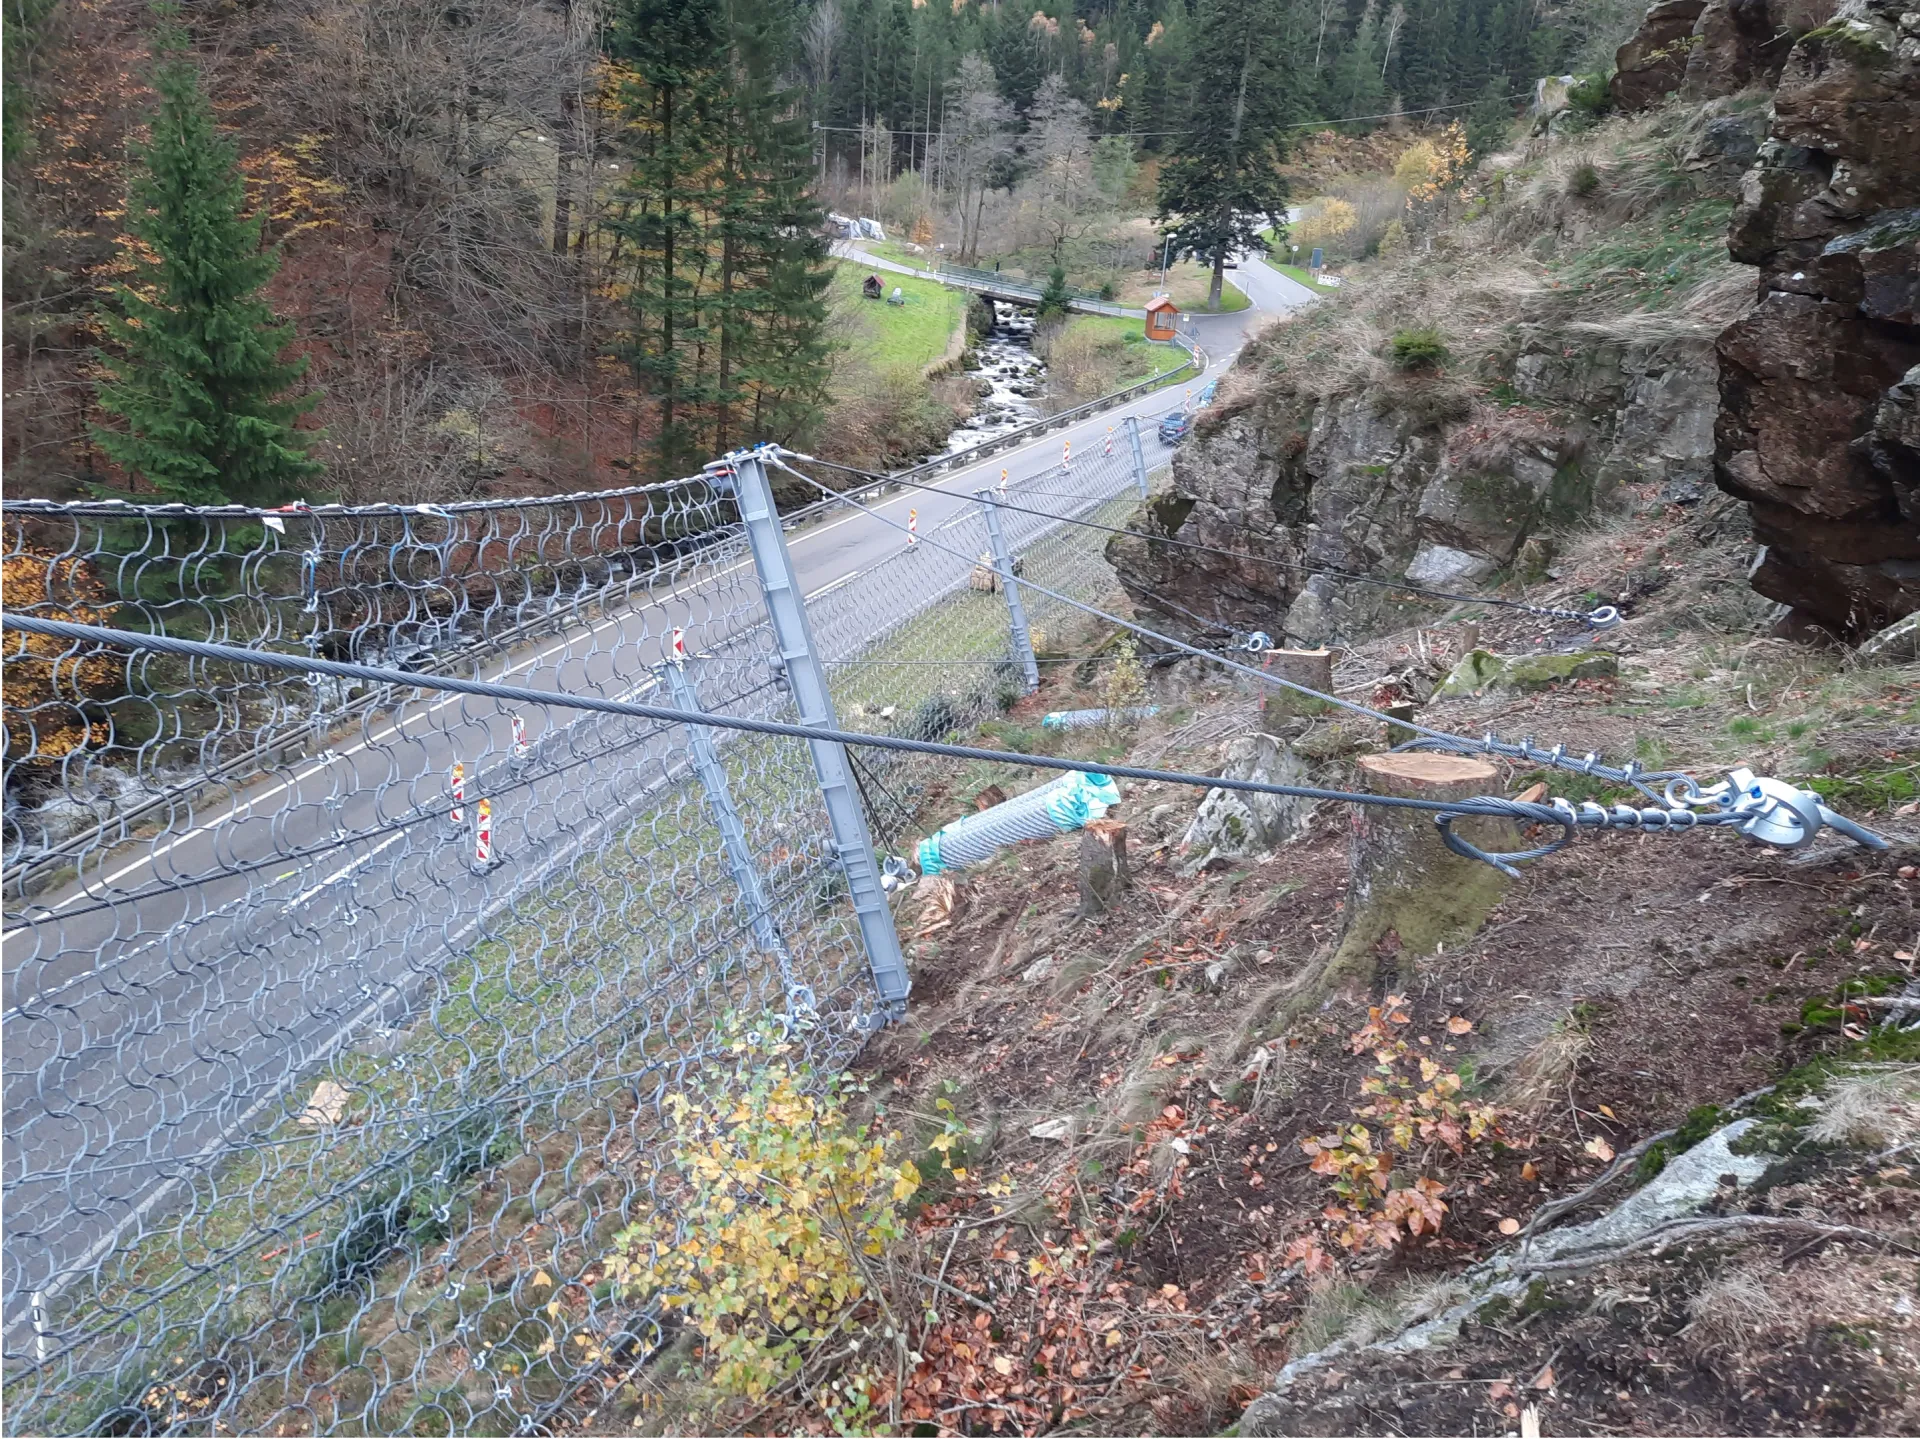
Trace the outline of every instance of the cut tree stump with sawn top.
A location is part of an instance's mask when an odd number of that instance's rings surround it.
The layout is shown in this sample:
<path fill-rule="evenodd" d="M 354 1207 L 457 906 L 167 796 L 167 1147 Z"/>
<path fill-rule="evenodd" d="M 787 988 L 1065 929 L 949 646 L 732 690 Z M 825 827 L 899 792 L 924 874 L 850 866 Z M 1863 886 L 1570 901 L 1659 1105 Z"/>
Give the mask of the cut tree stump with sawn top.
<path fill-rule="evenodd" d="M 1330 985 L 1352 978 L 1371 984 L 1383 956 L 1397 955 L 1400 985 L 1412 981 L 1415 959 L 1472 938 L 1507 890 L 1508 878 L 1492 866 L 1457 854 L 1446 847 L 1432 811 L 1355 805 L 1352 814 L 1352 866 L 1346 905 L 1346 928 L 1327 972 Z M 1499 794 L 1501 787 L 1497 767 L 1483 760 L 1453 755 L 1413 752 L 1369 755 L 1357 761 L 1363 784 L 1371 793 L 1443 801 Z M 1520 848 L 1517 826 L 1507 819 L 1475 817 L 1455 821 L 1455 831 L 1484 851 L 1497 852 Z"/>
<path fill-rule="evenodd" d="M 1324 649 L 1310 650 L 1277 649 L 1264 652 L 1263 669 L 1281 679 L 1325 693 L 1332 693 L 1332 651 Z M 1272 687 L 1266 689 L 1261 699 L 1261 727 L 1269 733 L 1282 735 L 1297 734 L 1299 727 L 1286 728 L 1288 721 L 1319 716 L 1331 708 L 1325 701 L 1290 689 Z"/>
<path fill-rule="evenodd" d="M 1131 885 L 1126 850 L 1127 824 L 1116 820 L 1092 820 L 1083 829 L 1080 850 L 1080 917 L 1093 917 L 1106 913 L 1113 907 L 1120 893 Z"/>

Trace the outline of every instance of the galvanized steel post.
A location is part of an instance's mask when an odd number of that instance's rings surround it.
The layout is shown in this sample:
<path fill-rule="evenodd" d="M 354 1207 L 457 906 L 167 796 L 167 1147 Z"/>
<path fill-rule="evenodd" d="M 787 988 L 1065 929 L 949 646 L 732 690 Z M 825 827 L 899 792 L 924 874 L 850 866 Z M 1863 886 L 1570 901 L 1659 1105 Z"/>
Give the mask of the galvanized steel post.
<path fill-rule="evenodd" d="M 1011 639 L 1014 656 L 1021 665 L 1027 692 L 1032 693 L 1038 686 L 1039 674 L 1028 621 L 1014 573 L 1013 557 L 1005 539 L 993 489 L 983 488 L 976 492 L 986 524 L 994 566 L 1000 578 L 1009 613 Z"/>
<path fill-rule="evenodd" d="M 786 964 L 788 960 L 787 946 L 775 921 L 767 894 L 755 865 L 743 823 L 732 800 L 726 774 L 715 749 L 709 727 L 691 724 L 686 726 L 690 759 L 701 783 L 722 842 L 729 869 L 746 905 L 758 948 Z M 685 664 L 671 661 L 662 665 L 674 706 L 684 712 L 699 713 L 702 708 L 696 688 Z"/>
<path fill-rule="evenodd" d="M 1146 498 L 1149 492 L 1148 477 L 1140 435 L 1138 416 L 1129 414 L 1124 420 L 1133 461 L 1134 478 L 1141 498 Z"/>
<path fill-rule="evenodd" d="M 717 485 L 725 489 L 731 482 L 766 602 L 776 644 L 801 724 L 821 728 L 837 727 L 829 691 L 810 628 L 802 591 L 790 558 L 762 459 L 753 451 L 740 451 L 707 468 Z M 835 853 L 845 876 L 883 1012 L 894 1019 L 904 1015 L 910 983 L 896 928 L 881 882 L 881 873 L 844 746 L 827 740 L 811 740 L 809 746 L 826 809 Z"/>

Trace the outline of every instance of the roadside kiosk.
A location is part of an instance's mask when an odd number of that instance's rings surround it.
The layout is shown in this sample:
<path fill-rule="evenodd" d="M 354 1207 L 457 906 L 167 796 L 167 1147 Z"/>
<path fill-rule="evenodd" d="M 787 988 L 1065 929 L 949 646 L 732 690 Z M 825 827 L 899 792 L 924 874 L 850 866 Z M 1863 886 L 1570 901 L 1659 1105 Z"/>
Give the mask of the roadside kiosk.
<path fill-rule="evenodd" d="M 1145 336 L 1148 340 L 1170 342 L 1175 338 L 1175 325 L 1179 307 L 1165 294 L 1150 299 L 1146 304 Z"/>

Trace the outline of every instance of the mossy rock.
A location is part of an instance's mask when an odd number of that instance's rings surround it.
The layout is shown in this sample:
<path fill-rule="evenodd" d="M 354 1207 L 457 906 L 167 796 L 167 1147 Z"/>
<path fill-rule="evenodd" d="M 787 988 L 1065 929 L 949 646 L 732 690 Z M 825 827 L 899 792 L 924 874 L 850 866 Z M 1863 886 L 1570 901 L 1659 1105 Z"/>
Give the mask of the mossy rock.
<path fill-rule="evenodd" d="M 1619 663 L 1614 655 L 1599 651 L 1512 657 L 1500 656 L 1478 648 L 1458 661 L 1438 691 L 1441 697 L 1461 697 L 1479 695 L 1493 690 L 1529 694 L 1575 680 L 1616 677 Z"/>

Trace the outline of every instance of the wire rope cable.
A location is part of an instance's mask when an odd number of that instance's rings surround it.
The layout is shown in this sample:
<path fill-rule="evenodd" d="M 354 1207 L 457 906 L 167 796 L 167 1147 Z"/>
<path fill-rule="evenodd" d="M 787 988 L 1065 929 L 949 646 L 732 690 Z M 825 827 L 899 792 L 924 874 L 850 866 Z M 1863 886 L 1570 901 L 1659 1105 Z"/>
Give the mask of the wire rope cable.
<path fill-rule="evenodd" d="M 1436 800 L 1267 782 L 1015 752 L 651 705 L 442 676 L 411 675 L 407 672 L 24 616 L 4 616 L 5 626 L 73 641 L 394 684 L 495 699 L 813 741 L 1165 783 L 1432 813 L 1450 849 L 1516 874 L 1511 864 L 1538 858 L 1566 847 L 1579 827 L 1667 832 L 1728 825 L 1768 843 L 1783 843 L 1758 827 L 1787 802 L 1795 819 L 1783 829 L 1796 849 L 1810 841 L 1821 825 L 1840 818 L 1816 804 L 1753 791 L 1758 807 L 1726 785 L 1697 795 L 1719 805 L 1701 812 L 1673 802 L 1662 808 L 1539 803 L 1489 796 Z M 1484 853 L 1453 831 L 1452 822 L 1470 816 L 1504 817 L 1524 823 L 1559 826 L 1561 833 L 1555 841 L 1509 855 Z M 1833 825 L 1867 847 L 1886 848 L 1888 842 L 1848 821 Z M 1291 687 L 1366 714 L 1366 708 L 1299 687 Z"/>
<path fill-rule="evenodd" d="M 1674 806 L 1684 797 L 1696 798 L 1704 792 L 1691 775 L 1681 771 L 1643 771 L 1633 760 L 1621 768 L 1602 764 L 1594 751 L 1579 760 L 1569 759 L 1564 745 L 1541 751 L 1530 739 L 1517 744 L 1497 740 L 1490 734 L 1478 741 L 1411 720 L 1395 718 L 1375 708 L 1317 690 L 1275 674 L 1208 651 L 1066 595 L 1023 577 L 1018 584 L 1067 606 L 1119 626 L 1141 636 L 1246 675 L 1264 684 L 1285 688 L 1359 715 L 1407 730 L 1460 754 L 1488 755 L 1542 765 L 1630 785 L 1648 797 Z M 770 447 L 752 454 L 825 491 L 828 486 L 786 463 L 782 452 Z M 907 527 L 865 506 L 856 505 L 863 513 L 905 534 Z M 971 558 L 933 538 L 924 538 L 925 545 L 963 559 Z M 1666 783 L 1669 793 L 1662 795 L 1647 786 L 1657 781 Z M 732 465 L 729 459 L 711 467 L 716 473 Z"/>
<path fill-rule="evenodd" d="M 1434 599 L 1514 609 L 1546 617 L 1579 621 L 1599 630 L 1618 623 L 1618 612 L 1613 606 L 1601 606 L 1590 612 L 1540 605 L 1498 597 L 1451 592 L 1332 567 L 1311 567 L 1295 562 L 1226 549 L 1165 534 L 1114 526 L 1027 507 L 997 497 L 993 502 L 1001 510 L 1070 524 L 1119 536 L 1130 537 L 1293 572 L 1310 578 L 1322 576 L 1393 591 L 1411 593 Z M 906 479 L 889 479 L 894 484 L 951 495 L 956 492 Z M 806 456 L 792 457 L 866 476 L 871 473 Z M 1065 492 L 1046 492 L 1069 499 Z"/>

